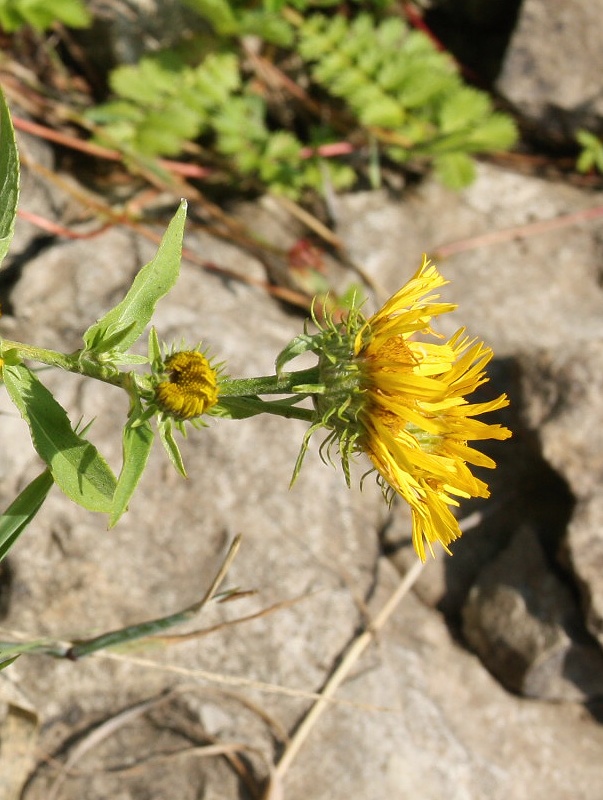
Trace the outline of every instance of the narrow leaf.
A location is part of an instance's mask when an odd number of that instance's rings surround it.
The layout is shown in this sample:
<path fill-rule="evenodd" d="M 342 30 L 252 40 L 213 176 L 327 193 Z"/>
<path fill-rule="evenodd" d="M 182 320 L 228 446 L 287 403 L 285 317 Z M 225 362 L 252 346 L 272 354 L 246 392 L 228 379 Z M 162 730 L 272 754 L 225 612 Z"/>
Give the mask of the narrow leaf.
<path fill-rule="evenodd" d="M 28 484 L 0 517 L 0 561 L 5 557 L 20 535 L 27 527 L 40 509 L 47 495 L 54 483 L 51 472 L 47 469 Z"/>
<path fill-rule="evenodd" d="M 170 419 L 158 425 L 158 430 L 162 444 L 171 462 L 175 468 L 184 478 L 188 477 L 185 469 L 181 454 L 176 441 L 173 435 L 173 430 Z"/>
<path fill-rule="evenodd" d="M 45 386 L 23 365 L 5 366 L 3 370 L 5 384 L 11 399 L 29 426 L 34 446 L 40 456 L 49 467 L 55 482 L 70 499 L 89 510 L 111 513 L 116 479 L 109 467 L 92 444 L 75 433 L 64 410 Z"/>
<path fill-rule="evenodd" d="M 179 275 L 183 236 L 187 204 L 183 200 L 161 241 L 156 257 L 140 270 L 125 298 L 85 332 L 84 339 L 86 350 L 99 354 L 113 348 L 124 353 L 140 336 L 152 317 L 156 304 L 174 285 Z"/>
<path fill-rule="evenodd" d="M 113 506 L 109 524 L 110 528 L 114 526 L 122 515 L 127 509 L 128 504 L 143 474 L 153 444 L 154 436 L 150 423 L 147 421 L 134 427 L 129 424 L 125 426 L 123 433 L 123 462 L 113 499 Z"/>
<path fill-rule="evenodd" d="M 306 334 L 300 334 L 291 341 L 278 355 L 275 364 L 276 370 L 276 374 L 279 378 L 282 375 L 284 368 L 287 363 L 305 352 L 312 351 L 315 346 L 314 336 Z"/>
<path fill-rule="evenodd" d="M 13 236 L 19 192 L 19 159 L 10 114 L 3 95 L 0 90 L 0 263 L 2 262 L 8 251 Z"/>

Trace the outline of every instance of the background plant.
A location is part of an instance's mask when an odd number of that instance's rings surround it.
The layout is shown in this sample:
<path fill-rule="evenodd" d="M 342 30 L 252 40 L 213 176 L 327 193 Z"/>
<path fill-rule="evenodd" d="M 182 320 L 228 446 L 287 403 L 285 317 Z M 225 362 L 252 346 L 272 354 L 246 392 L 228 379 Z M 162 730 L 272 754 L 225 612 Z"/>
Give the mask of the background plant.
<path fill-rule="evenodd" d="M 432 164 L 441 182 L 458 189 L 474 179 L 472 154 L 509 148 L 517 137 L 511 118 L 494 110 L 488 94 L 465 85 L 454 62 L 424 34 L 410 29 L 400 16 L 397 2 L 337 2 L 330 0 L 265 0 L 261 3 L 238 0 L 182 0 L 191 15 L 191 24 L 170 49 L 146 53 L 137 64 L 118 65 L 108 76 L 111 98 L 84 110 L 83 125 L 92 126 L 98 143 L 120 150 L 135 170 L 159 157 L 182 155 L 210 170 L 210 182 L 259 191 L 267 189 L 298 199 L 307 192 L 349 188 L 364 176 L 377 184 L 384 161 L 418 169 Z M 70 23 L 59 0 L 47 5 L 46 21 L 56 4 L 55 18 Z M 28 7 L 29 0 L 11 0 L 15 8 Z M 337 158 L 324 156 L 339 151 Z"/>
<path fill-rule="evenodd" d="M 44 0 L 0 0 L 0 27 L 9 32 L 16 31 L 27 25 L 32 26 L 35 30 L 43 31 L 52 26 L 57 21 L 74 28 L 89 26 L 91 19 L 91 15 L 82 0 L 52 0 L 48 2 Z"/>
<path fill-rule="evenodd" d="M 576 166 L 578 170 L 583 173 L 587 173 L 594 169 L 603 174 L 603 141 L 592 133 L 585 130 L 579 130 L 576 135 L 576 139 L 581 148 L 581 151 L 578 157 Z"/>

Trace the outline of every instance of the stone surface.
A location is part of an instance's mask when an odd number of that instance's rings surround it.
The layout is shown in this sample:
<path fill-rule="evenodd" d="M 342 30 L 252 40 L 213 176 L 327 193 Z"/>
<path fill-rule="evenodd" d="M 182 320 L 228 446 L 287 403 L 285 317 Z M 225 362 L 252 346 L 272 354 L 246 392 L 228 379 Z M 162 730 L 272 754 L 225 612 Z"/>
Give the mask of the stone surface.
<path fill-rule="evenodd" d="M 584 603 L 586 623 L 592 634 L 598 638 L 599 642 L 603 645 L 603 584 L 601 580 L 601 570 L 603 566 L 603 505 L 601 494 L 598 493 L 578 503 L 568 529 L 566 545 L 568 559 L 576 575 Z"/>
<path fill-rule="evenodd" d="M 377 645 L 359 665 L 354 677 L 343 688 L 341 697 L 355 701 L 369 696 L 373 704 L 390 708 L 390 713 L 359 713 L 355 708 L 334 707 L 316 731 L 291 772 L 288 797 L 311 797 L 317 800 L 406 797 L 504 800 L 595 799 L 600 792 L 600 765 L 596 754 L 603 730 L 592 722 L 578 704 L 529 703 L 505 692 L 483 668 L 478 660 L 452 639 L 440 618 L 411 596 L 404 599 Z M 383 600 L 396 584 L 390 567 L 382 562 L 376 599 Z M 580 768 L 571 754 L 579 754 Z M 370 770 L 377 762 L 378 776 Z M 428 577 L 432 565 L 424 570 Z"/>
<path fill-rule="evenodd" d="M 524 390 L 525 399 L 524 416 L 529 427 L 536 432 L 545 458 L 568 483 L 579 503 L 567 531 L 565 554 L 576 576 L 584 600 L 587 621 L 590 631 L 603 643 L 603 585 L 600 568 L 603 564 L 603 534 L 600 497 L 603 480 L 603 435 L 601 427 L 601 402 L 603 383 L 599 366 L 603 357 L 603 336 L 578 345 L 568 345 L 560 352 L 546 350 L 523 360 Z"/>
<path fill-rule="evenodd" d="M 508 547 L 483 571 L 473 587 L 463 610 L 463 632 L 467 641 L 494 675 L 510 690 L 531 697 L 548 700 L 568 700 L 593 701 L 603 694 L 603 654 L 594 641 L 589 641 L 574 595 L 552 570 L 537 536 L 527 526 L 518 530 Z"/>
<path fill-rule="evenodd" d="M 443 317 L 439 329 L 450 335 L 462 322 L 473 335 L 484 338 L 500 358 L 539 348 L 564 348 L 570 341 L 579 344 L 603 337 L 603 292 L 600 285 L 602 220 L 565 222 L 566 216 L 603 205 L 603 194 L 583 192 L 572 187 L 481 164 L 476 182 L 456 195 L 430 180 L 405 194 L 401 203 L 384 191 L 340 197 L 337 206 L 338 234 L 346 241 L 352 256 L 379 284 L 385 297 L 400 286 L 420 265 L 422 253 L 432 254 L 451 286 L 443 290 L 443 298 L 458 303 L 459 313 Z M 438 250 L 459 245 L 464 250 L 438 258 Z M 533 229 L 536 223 L 548 223 L 550 227 Z"/>
<path fill-rule="evenodd" d="M 603 97 L 599 78 L 603 65 L 603 58 L 600 44 L 603 37 L 603 19 L 600 5 L 579 0 L 523 0 L 515 32 L 511 40 L 497 85 L 498 90 L 550 141 L 551 137 L 563 140 L 573 139 L 578 128 L 600 129 L 603 118 Z"/>

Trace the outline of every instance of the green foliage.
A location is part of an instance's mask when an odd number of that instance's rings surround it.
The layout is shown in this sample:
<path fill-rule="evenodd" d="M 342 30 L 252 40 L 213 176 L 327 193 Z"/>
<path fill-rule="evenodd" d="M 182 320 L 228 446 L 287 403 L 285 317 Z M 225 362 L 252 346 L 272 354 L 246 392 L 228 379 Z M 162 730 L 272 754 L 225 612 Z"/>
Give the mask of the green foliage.
<path fill-rule="evenodd" d="M 150 454 L 154 439 L 154 433 L 148 420 L 136 425 L 136 418 L 140 411 L 137 407 L 123 430 L 122 439 L 122 469 L 118 478 L 114 494 L 109 523 L 109 527 L 114 527 L 127 509 L 128 504 L 136 489 L 144 471 Z"/>
<path fill-rule="evenodd" d="M 14 342 L 0 341 L 2 378 L 9 397 L 29 427 L 34 448 L 48 468 L 28 486 L 0 517 L 0 560 L 5 555 L 36 514 L 54 482 L 73 501 L 89 510 L 108 513 L 112 527 L 124 512 L 145 468 L 154 437 L 143 403 L 153 396 L 150 377 L 120 372 L 119 365 L 145 363 L 149 359 L 129 352 L 150 321 L 157 303 L 173 286 L 178 279 L 187 204 L 183 201 L 163 237 L 155 257 L 138 273 L 124 299 L 91 326 L 83 335 L 83 349 L 74 354 L 66 355 Z M 123 466 L 117 479 L 94 445 L 73 428 L 65 411 L 32 371 L 22 363 L 25 357 L 115 384 L 126 390 L 130 398 L 130 415 L 124 426 L 122 438 Z M 18 155 L 8 109 L 0 92 L 0 256 L 4 256 L 12 239 L 18 194 Z M 177 448 L 169 430 L 161 439 L 169 441 L 169 455 L 173 458 Z"/>
<path fill-rule="evenodd" d="M 175 285 L 179 272 L 187 204 L 183 200 L 163 237 L 156 255 L 149 263 L 138 272 L 125 298 L 86 331 L 83 336 L 85 346 L 79 355 L 80 362 L 93 358 L 101 360 L 110 353 L 112 364 L 131 363 L 130 359 L 123 361 L 121 357 L 141 335 L 152 318 L 157 302 Z"/>
<path fill-rule="evenodd" d="M 118 365 L 148 362 L 147 358 L 127 352 L 144 331 L 154 312 L 156 304 L 173 286 L 179 273 L 186 209 L 184 200 L 164 235 L 155 258 L 140 270 L 124 299 L 84 332 L 84 349 L 68 356 L 16 343 L 2 343 L 2 374 L 8 395 L 28 425 L 34 447 L 49 469 L 33 482 L 0 518 L 0 558 L 5 554 L 38 511 L 53 481 L 73 501 L 89 510 L 108 513 L 111 528 L 125 511 L 145 468 L 155 436 L 147 418 L 153 414 L 142 407 L 152 397 L 153 391 L 149 376 L 119 372 Z M 66 413 L 50 392 L 22 362 L 22 357 L 29 357 L 120 386 L 129 393 L 131 409 L 122 434 L 123 464 L 118 479 L 93 444 L 73 428 Z M 169 424 L 159 423 L 161 437 L 171 458 L 181 461 Z"/>
<path fill-rule="evenodd" d="M 116 479 L 105 461 L 93 445 L 74 431 L 64 410 L 51 394 L 28 368 L 23 365 L 5 365 L 3 371 L 4 383 L 11 399 L 29 426 L 34 446 L 40 456 L 49 468 L 54 480 L 70 499 L 87 509 L 93 511 L 110 512 L 116 483 Z"/>
<path fill-rule="evenodd" d="M 241 86 L 236 56 L 232 53 L 209 54 L 199 66 L 190 67 L 174 52 L 163 52 L 142 59 L 138 65 L 118 67 L 111 75 L 111 88 L 120 99 L 92 109 L 88 115 L 91 120 L 103 126 L 101 140 L 144 156 L 175 155 L 181 152 L 185 141 L 196 138 L 205 133 L 213 116 L 221 109 L 228 106 L 233 94 Z"/>
<path fill-rule="evenodd" d="M 51 472 L 47 469 L 28 484 L 0 517 L 0 561 L 5 557 L 20 535 L 29 525 L 42 505 L 54 483 Z"/>
<path fill-rule="evenodd" d="M 233 2 L 226 0 L 183 0 L 185 4 L 195 11 L 202 17 L 211 24 L 216 34 L 222 37 L 239 37 L 247 35 L 258 35 L 265 41 L 283 47 L 291 46 L 294 36 L 293 30 L 290 24 L 277 13 L 284 5 L 277 9 L 272 8 L 273 4 L 265 4 L 264 9 L 246 8 L 249 3 Z"/>
<path fill-rule="evenodd" d="M 88 26 L 91 21 L 91 15 L 82 0 L 0 0 L 0 27 L 7 32 L 14 32 L 28 25 L 39 31 L 44 31 L 52 27 L 55 22 L 60 22 L 72 28 L 80 28 Z"/>
<path fill-rule="evenodd" d="M 3 96 L 0 91 L 0 265 L 7 253 L 13 236 L 19 192 L 19 161 L 12 124 L 9 112 Z"/>
<path fill-rule="evenodd" d="M 439 177 L 448 186 L 458 189 L 473 179 L 473 167 L 466 154 L 511 147 L 516 138 L 515 126 L 507 116 L 493 111 L 489 97 L 485 93 L 464 85 L 449 56 L 437 51 L 423 33 L 410 30 L 400 18 L 390 18 L 377 25 L 368 14 L 361 14 L 351 22 L 341 16 L 311 15 L 300 29 L 299 53 L 312 65 L 312 78 L 333 95 L 345 102 L 364 127 L 381 129 L 381 141 L 398 143 L 385 147 L 385 152 L 396 161 L 405 162 L 418 157 L 432 159 Z"/>
<path fill-rule="evenodd" d="M 581 130 L 576 134 L 576 138 L 582 149 L 576 164 L 578 171 L 585 173 L 595 169 L 603 174 L 603 141 L 591 133 L 585 130 Z"/>
<path fill-rule="evenodd" d="M 282 63 L 277 50 L 276 65 L 283 73 L 294 64 L 296 71 L 310 71 L 313 81 L 332 97 L 325 105 L 345 120 L 346 133 L 372 147 L 371 175 L 377 175 L 375 156 L 384 155 L 403 164 L 413 161 L 433 163 L 440 179 L 450 187 L 463 187 L 474 177 L 470 154 L 511 147 L 517 134 L 510 118 L 493 111 L 488 95 L 464 85 L 450 57 L 439 52 L 425 35 L 410 30 L 400 17 L 381 17 L 389 2 L 355 4 L 371 12 L 360 12 L 353 19 L 327 11 L 338 4 L 330 0 L 265 1 L 261 6 L 240 0 L 186 0 L 186 4 L 206 20 L 213 32 L 176 51 L 154 53 L 143 58 L 139 64 L 119 67 L 111 73 L 110 84 L 117 99 L 90 110 L 88 117 L 100 127 L 99 140 L 135 157 L 175 156 L 184 150 L 188 140 L 200 140 L 222 176 L 225 167 L 231 176 L 259 189 L 262 185 L 297 199 L 306 189 L 348 188 L 357 180 L 356 172 L 344 162 L 308 156 L 307 148 L 315 145 L 315 128 L 305 114 L 298 121 L 293 103 L 275 120 L 269 94 L 258 88 L 257 76 L 249 74 L 247 57 L 241 38 L 252 33 L 262 41 L 282 47 Z M 322 124 L 320 144 L 341 141 L 341 132 Z M 304 18 L 297 14 L 318 9 L 327 10 Z"/>

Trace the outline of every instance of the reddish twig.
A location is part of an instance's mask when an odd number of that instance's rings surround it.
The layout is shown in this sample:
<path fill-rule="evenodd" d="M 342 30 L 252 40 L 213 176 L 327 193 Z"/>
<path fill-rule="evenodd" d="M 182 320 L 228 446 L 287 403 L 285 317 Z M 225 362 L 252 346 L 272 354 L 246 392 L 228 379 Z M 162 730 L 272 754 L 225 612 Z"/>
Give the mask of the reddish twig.
<path fill-rule="evenodd" d="M 579 222 L 591 220 L 603 216 L 603 206 L 595 206 L 595 207 L 556 217 L 552 219 L 540 220 L 536 222 L 492 232 L 454 242 L 436 247 L 433 253 L 434 259 L 442 259 L 451 255 L 513 240 L 523 239 L 544 234 L 550 231 L 573 225 Z"/>
<path fill-rule="evenodd" d="M 92 239 L 114 226 L 113 222 L 103 224 L 95 230 L 83 233 L 72 230 L 32 212 L 20 208 L 16 211 L 18 216 L 50 234 L 74 240 L 85 239 Z"/>
<path fill-rule="evenodd" d="M 71 149 L 86 153 L 88 155 L 106 160 L 119 161 L 123 160 L 123 155 L 120 151 L 107 148 L 96 144 L 47 127 L 13 115 L 13 123 L 15 128 Z M 171 172 L 185 177 L 202 179 L 211 174 L 212 170 L 198 165 L 164 159 L 157 159 L 160 165 Z"/>

